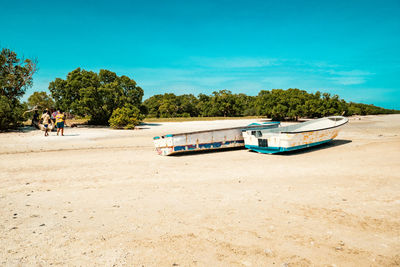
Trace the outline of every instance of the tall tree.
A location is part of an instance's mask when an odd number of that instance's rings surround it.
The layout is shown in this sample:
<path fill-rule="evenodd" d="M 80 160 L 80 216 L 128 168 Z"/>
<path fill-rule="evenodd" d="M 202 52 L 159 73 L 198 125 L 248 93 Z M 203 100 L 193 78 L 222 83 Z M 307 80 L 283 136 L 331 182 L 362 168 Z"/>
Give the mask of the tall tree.
<path fill-rule="evenodd" d="M 179 115 L 185 117 L 197 117 L 199 114 L 197 107 L 198 100 L 194 95 L 190 94 L 185 94 L 183 95 L 177 96 L 178 112 Z"/>
<path fill-rule="evenodd" d="M 23 106 L 20 102 L 20 99 L 24 94 L 28 87 L 32 86 L 32 76 L 38 71 L 37 60 L 18 58 L 16 53 L 10 50 L 3 48 L 0 54 L 0 129 L 16 128 L 23 120 Z"/>
<path fill-rule="evenodd" d="M 211 111 L 212 107 L 211 102 L 211 97 L 205 94 L 199 94 L 198 97 L 198 102 L 196 106 L 200 116 L 206 117 L 208 116 L 212 116 Z"/>
<path fill-rule="evenodd" d="M 225 117 L 230 116 L 235 116 L 235 111 L 234 113 L 235 105 L 235 97 L 230 90 L 221 90 L 219 91 L 214 91 L 211 98 L 211 104 L 212 106 L 211 110 L 212 116 L 221 116 Z"/>
<path fill-rule="evenodd" d="M 52 98 L 45 92 L 35 92 L 30 96 L 29 97 L 27 103 L 29 108 L 31 109 L 36 107 L 39 109 L 43 109 L 47 108 L 51 109 L 55 107 L 55 104 Z"/>
<path fill-rule="evenodd" d="M 115 109 L 127 106 L 133 106 L 139 108 L 143 97 L 143 90 L 138 86 L 134 80 L 126 76 L 119 77 L 115 73 L 108 70 L 100 70 L 99 74 L 91 71 L 82 70 L 78 68 L 68 74 L 66 80 L 58 78 L 49 84 L 49 89 L 56 102 L 56 106 L 77 115 L 86 115 L 90 116 L 90 123 L 106 125 Z"/>

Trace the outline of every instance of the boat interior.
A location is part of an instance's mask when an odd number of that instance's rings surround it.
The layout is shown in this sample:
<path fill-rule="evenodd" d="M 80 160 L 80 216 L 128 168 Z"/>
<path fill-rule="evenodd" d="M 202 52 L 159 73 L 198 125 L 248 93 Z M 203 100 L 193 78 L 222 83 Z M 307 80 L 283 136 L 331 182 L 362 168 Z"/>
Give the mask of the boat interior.
<path fill-rule="evenodd" d="M 266 131 L 270 133 L 296 133 L 314 131 L 324 130 L 326 129 L 338 127 L 348 122 L 348 119 L 344 117 L 340 116 L 330 116 L 332 117 L 327 117 L 319 119 L 312 120 L 305 122 L 287 126 L 277 128 L 273 129 L 263 130 L 262 132 Z"/>

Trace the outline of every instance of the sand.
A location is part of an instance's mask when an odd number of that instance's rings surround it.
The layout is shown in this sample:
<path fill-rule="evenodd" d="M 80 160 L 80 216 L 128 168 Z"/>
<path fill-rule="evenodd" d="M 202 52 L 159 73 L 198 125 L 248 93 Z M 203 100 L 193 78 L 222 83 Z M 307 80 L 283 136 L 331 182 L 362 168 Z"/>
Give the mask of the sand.
<path fill-rule="evenodd" d="M 152 137 L 161 134 L 247 124 L 255 120 L 244 120 L 143 124 L 140 130 L 127 131 L 104 128 L 66 128 L 64 137 L 51 136 L 46 138 L 41 131 L 0 133 L 0 266 L 43 266 L 56 265 L 79 266 L 400 266 L 400 115 L 352 117 L 334 142 L 316 148 L 283 155 L 263 155 L 243 149 L 238 150 L 167 157 L 157 155 L 153 146 Z"/>

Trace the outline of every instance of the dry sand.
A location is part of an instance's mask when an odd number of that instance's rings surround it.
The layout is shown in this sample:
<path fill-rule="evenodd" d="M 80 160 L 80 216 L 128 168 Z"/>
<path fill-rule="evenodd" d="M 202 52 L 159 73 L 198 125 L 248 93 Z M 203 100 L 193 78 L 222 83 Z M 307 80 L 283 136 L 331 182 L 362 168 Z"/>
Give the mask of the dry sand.
<path fill-rule="evenodd" d="M 167 157 L 157 156 L 152 143 L 152 137 L 161 134 L 247 124 L 250 120 L 150 124 L 133 131 L 112 130 L 105 128 L 67 128 L 65 137 L 50 136 L 46 139 L 41 131 L 0 134 L 0 266 L 51 265 L 88 266 L 347 266 L 400 266 L 400 115 L 353 117 L 334 142 L 320 147 L 284 155 L 266 155 L 240 150 Z"/>

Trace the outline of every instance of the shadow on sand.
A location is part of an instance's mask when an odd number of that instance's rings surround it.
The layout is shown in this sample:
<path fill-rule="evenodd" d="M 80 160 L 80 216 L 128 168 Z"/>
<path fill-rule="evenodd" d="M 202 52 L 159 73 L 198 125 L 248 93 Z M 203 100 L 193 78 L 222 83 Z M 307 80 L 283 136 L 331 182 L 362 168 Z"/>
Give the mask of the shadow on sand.
<path fill-rule="evenodd" d="M 140 123 L 139 127 L 140 126 L 160 126 L 163 124 L 155 123 Z"/>
<path fill-rule="evenodd" d="M 293 151 L 278 153 L 272 155 L 281 156 L 291 156 L 300 155 L 306 153 L 310 153 L 316 151 L 330 148 L 338 146 L 345 145 L 352 142 L 351 140 L 335 139 L 333 141 L 312 147 L 297 150 Z M 170 155 L 172 157 L 177 157 L 194 156 L 204 154 L 205 154 L 234 151 L 240 150 L 244 150 L 247 148 L 243 147 L 235 147 L 233 148 L 226 148 L 213 150 L 209 150 L 191 151 L 181 153 Z M 258 153 L 258 152 L 250 150 L 247 150 L 251 153 Z"/>
<path fill-rule="evenodd" d="M 24 126 L 19 128 L 17 128 L 19 129 L 15 131 L 19 132 L 26 133 L 33 131 L 37 131 L 41 130 L 33 126 Z"/>
<path fill-rule="evenodd" d="M 4 131 L 5 132 L 13 132 L 24 133 L 28 133 L 34 131 L 43 131 L 33 126 L 21 126 L 23 127 L 19 127 L 16 129 L 12 129 Z M 56 129 L 54 129 L 50 132 L 56 132 Z"/>
<path fill-rule="evenodd" d="M 69 126 L 67 127 L 72 128 L 93 128 L 106 129 L 110 129 L 110 126 L 101 125 L 97 125 L 83 124 L 77 124 L 77 125 L 73 127 Z"/>
<path fill-rule="evenodd" d="M 205 150 L 190 151 L 176 154 L 170 155 L 174 157 L 190 156 L 194 156 L 204 154 L 217 153 L 222 152 L 226 152 L 239 150 L 243 150 L 246 148 L 244 147 L 234 147 L 232 148 L 228 148 Z"/>
<path fill-rule="evenodd" d="M 34 131 L 42 131 L 44 134 L 44 131 L 33 126 L 22 126 L 24 127 L 19 127 L 18 129 L 6 131 L 7 132 L 11 132 L 28 133 Z M 55 128 L 51 131 L 48 132 L 50 133 L 55 133 L 57 132 L 57 128 Z M 65 136 L 77 136 L 80 134 L 73 134 L 69 135 L 65 134 Z M 64 127 L 67 128 L 71 128 L 69 127 Z M 84 128 L 86 127 L 82 127 L 80 128 Z M 97 127 L 95 128 L 99 128 L 101 127 Z M 89 126 L 88 128 L 90 128 Z M 103 128 L 102 126 L 101 128 Z"/>

